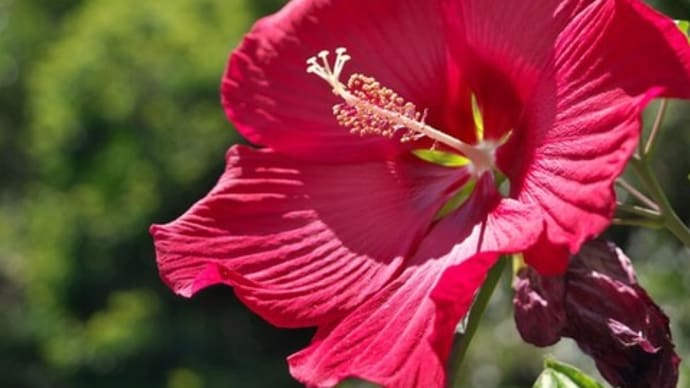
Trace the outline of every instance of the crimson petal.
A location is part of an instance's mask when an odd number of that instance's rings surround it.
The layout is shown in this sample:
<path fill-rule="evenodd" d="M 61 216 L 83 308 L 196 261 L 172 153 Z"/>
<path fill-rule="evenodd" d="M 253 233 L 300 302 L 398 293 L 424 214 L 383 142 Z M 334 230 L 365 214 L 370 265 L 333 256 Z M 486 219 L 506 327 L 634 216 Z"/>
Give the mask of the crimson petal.
<path fill-rule="evenodd" d="M 372 76 L 421 108 L 431 108 L 443 102 L 446 68 L 445 40 L 437 0 L 346 0 L 293 0 L 278 13 L 258 21 L 231 57 L 222 85 L 222 99 L 228 116 L 241 134 L 251 141 L 297 158 L 315 160 L 374 160 L 396 154 L 405 148 L 398 142 L 381 137 L 360 137 L 351 135 L 346 128 L 340 126 L 331 114 L 333 105 L 340 102 L 331 92 L 329 86 L 317 77 L 306 72 L 306 60 L 320 51 L 346 47 L 353 58 L 345 73 L 356 72 Z"/>
<path fill-rule="evenodd" d="M 448 45 L 452 61 L 451 69 L 455 69 L 459 80 L 455 86 L 461 90 L 454 112 L 467 108 L 469 99 L 464 94 L 475 93 L 482 106 L 487 138 L 499 139 L 510 129 L 516 130 L 525 103 L 533 93 L 534 87 L 552 62 L 554 42 L 568 22 L 573 11 L 569 1 L 528 1 L 446 0 L 444 4 L 446 34 L 452 43 Z M 503 146 L 499 155 L 499 163 L 504 172 L 510 172 L 515 158 L 512 154 L 507 155 Z M 463 115 L 456 114 L 455 120 L 461 119 Z M 463 116 L 472 115 L 465 111 Z"/>
<path fill-rule="evenodd" d="M 535 254 L 527 254 L 526 259 L 543 273 L 563 272 L 568 254 L 577 252 L 582 243 L 599 234 L 609 223 L 615 207 L 614 181 L 623 170 L 639 139 L 641 124 L 641 112 L 651 99 L 657 96 L 690 98 L 690 46 L 671 20 L 659 14 L 638 0 L 610 0 L 593 2 L 576 2 L 582 5 L 555 42 L 552 68 L 543 74 L 532 97 L 526 104 L 522 164 L 514 176 L 519 200 L 541 204 L 547 225 L 543 239 L 551 245 L 535 249 Z M 536 261 L 545 250 L 556 251 L 564 252 L 553 257 L 550 264 Z"/>
<path fill-rule="evenodd" d="M 291 373 L 299 380 L 310 386 L 331 386 L 348 377 L 358 377 L 389 387 L 444 387 L 446 382 L 445 366 L 457 323 L 467 312 L 477 291 L 500 252 L 520 251 L 536 239 L 541 230 L 538 223 L 525 223 L 521 221 L 534 214 L 534 209 L 509 199 L 500 199 L 490 179 L 483 179 L 470 201 L 457 212 L 439 222 L 424 240 L 402 274 L 340 321 L 320 328 L 310 346 L 289 358 Z"/>
<path fill-rule="evenodd" d="M 452 189 L 464 179 L 462 170 L 453 170 L 415 160 L 341 165 L 310 165 L 282 157 L 271 151 L 256 151 L 238 145 L 228 152 L 227 169 L 214 189 L 180 218 L 169 224 L 152 226 L 161 277 L 180 295 L 190 296 L 201 288 L 219 283 L 233 285 L 237 294 L 248 306 L 274 324 L 289 327 L 315 325 L 333 320 L 363 302 L 397 274 L 407 254 L 414 248 L 428 227 L 434 215 Z"/>

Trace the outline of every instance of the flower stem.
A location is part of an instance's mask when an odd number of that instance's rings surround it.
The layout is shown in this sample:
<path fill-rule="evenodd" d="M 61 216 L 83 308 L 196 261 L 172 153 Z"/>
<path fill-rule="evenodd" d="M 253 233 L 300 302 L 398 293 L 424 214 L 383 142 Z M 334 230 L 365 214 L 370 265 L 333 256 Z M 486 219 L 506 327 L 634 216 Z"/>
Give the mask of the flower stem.
<path fill-rule="evenodd" d="M 618 218 L 612 218 L 612 225 L 623 226 L 628 226 L 643 227 L 653 229 L 658 229 L 664 227 L 665 225 L 661 219 L 660 221 L 645 219 Z"/>
<path fill-rule="evenodd" d="M 663 218 L 663 225 L 681 241 L 688 247 L 690 247 L 690 229 L 682 222 L 677 214 L 672 207 L 668 199 L 651 169 L 647 163 L 647 159 L 633 158 L 631 164 L 635 171 L 646 186 L 654 200 L 655 200 L 660 209 L 660 212 Z"/>
<path fill-rule="evenodd" d="M 642 154 L 643 157 L 647 157 L 653 150 L 655 143 L 656 138 L 658 134 L 664 119 L 665 114 L 667 110 L 668 104 L 668 99 L 661 99 L 661 100 L 654 123 L 647 141 Z M 640 145 L 643 143 L 640 141 Z"/>
<path fill-rule="evenodd" d="M 619 177 L 615 182 L 624 189 L 639 201 L 654 210 L 658 212 L 659 208 L 657 204 L 629 183 L 623 178 Z"/>
<path fill-rule="evenodd" d="M 461 378 L 461 367 L 467 353 L 470 344 L 479 326 L 479 323 L 485 311 L 489 301 L 506 267 L 506 258 L 501 257 L 489 272 L 486 279 L 477 296 L 470 313 L 464 333 L 456 335 L 451 356 L 451 371 L 452 387 L 456 388 L 460 387 Z"/>
<path fill-rule="evenodd" d="M 617 210 L 628 213 L 638 215 L 638 216 L 653 220 L 661 220 L 662 218 L 661 214 L 657 210 L 653 210 L 638 206 L 621 203 L 617 203 Z"/>

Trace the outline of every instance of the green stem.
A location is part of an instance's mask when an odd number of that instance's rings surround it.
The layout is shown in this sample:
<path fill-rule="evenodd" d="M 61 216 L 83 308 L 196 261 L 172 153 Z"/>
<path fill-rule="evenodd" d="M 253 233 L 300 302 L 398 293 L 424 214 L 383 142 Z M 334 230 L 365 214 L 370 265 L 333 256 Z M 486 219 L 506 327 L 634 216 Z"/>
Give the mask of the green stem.
<path fill-rule="evenodd" d="M 506 258 L 501 257 L 489 272 L 485 281 L 477 296 L 470 313 L 465 332 L 456 336 L 453 346 L 453 351 L 451 357 L 451 369 L 452 387 L 460 387 L 461 378 L 461 367 L 467 353 L 470 344 L 479 326 L 480 321 L 491 297 L 506 266 Z"/>
<path fill-rule="evenodd" d="M 658 229 L 664 227 L 665 225 L 662 220 L 657 220 L 641 219 L 619 218 L 612 218 L 612 225 L 624 226 L 628 226 L 643 227 L 653 229 Z"/>
<path fill-rule="evenodd" d="M 664 226 L 671 232 L 681 241 L 690 248 L 690 230 L 680 219 L 672 207 L 668 199 L 651 169 L 645 159 L 632 158 L 631 164 L 638 175 L 647 188 L 659 207 L 663 218 Z"/>
<path fill-rule="evenodd" d="M 656 138 L 661 128 L 668 105 L 668 99 L 661 99 L 660 103 L 655 120 L 650 133 L 649 137 L 643 150 L 642 156 L 646 157 L 652 153 L 655 142 Z M 639 143 L 641 148 L 642 142 L 641 138 Z"/>
<path fill-rule="evenodd" d="M 653 220 L 660 220 L 662 219 L 661 215 L 658 211 L 649 209 L 643 207 L 621 203 L 618 203 L 616 209 L 617 211 L 633 214 Z"/>
<path fill-rule="evenodd" d="M 659 209 L 658 205 L 637 189 L 629 183 L 623 178 L 619 177 L 615 182 L 624 189 L 636 199 L 650 208 L 658 211 Z"/>

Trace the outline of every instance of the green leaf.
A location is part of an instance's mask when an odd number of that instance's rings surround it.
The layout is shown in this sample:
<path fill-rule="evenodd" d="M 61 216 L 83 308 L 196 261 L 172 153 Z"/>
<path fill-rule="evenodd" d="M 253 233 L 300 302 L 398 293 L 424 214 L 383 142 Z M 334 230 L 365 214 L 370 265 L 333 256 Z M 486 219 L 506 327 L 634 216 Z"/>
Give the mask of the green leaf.
<path fill-rule="evenodd" d="M 471 101 L 473 118 L 476 130 L 477 140 L 479 142 L 483 141 L 484 137 L 484 123 L 482 113 L 476 97 L 473 93 L 471 96 Z"/>
<path fill-rule="evenodd" d="M 578 369 L 572 366 L 553 359 L 547 359 L 544 364 L 545 369 L 534 384 L 533 388 L 603 388 L 603 386 L 595 380 Z"/>
<path fill-rule="evenodd" d="M 462 167 L 470 164 L 470 160 L 464 157 L 457 154 L 442 151 L 426 149 L 418 149 L 411 152 L 419 158 L 425 161 L 447 167 Z"/>
<path fill-rule="evenodd" d="M 500 194 L 504 197 L 509 197 L 511 189 L 510 181 L 506 175 L 496 168 L 494 171 L 495 177 L 495 183 L 498 190 Z"/>
<path fill-rule="evenodd" d="M 675 20 L 676 24 L 683 33 L 687 36 L 689 41 L 690 41 L 690 23 L 689 21 L 681 20 Z"/>
<path fill-rule="evenodd" d="M 440 219 L 444 217 L 460 207 L 467 201 L 474 190 L 476 183 L 476 179 L 471 179 L 465 183 L 465 184 L 458 192 L 445 203 L 443 207 L 439 210 L 434 218 L 436 220 Z"/>

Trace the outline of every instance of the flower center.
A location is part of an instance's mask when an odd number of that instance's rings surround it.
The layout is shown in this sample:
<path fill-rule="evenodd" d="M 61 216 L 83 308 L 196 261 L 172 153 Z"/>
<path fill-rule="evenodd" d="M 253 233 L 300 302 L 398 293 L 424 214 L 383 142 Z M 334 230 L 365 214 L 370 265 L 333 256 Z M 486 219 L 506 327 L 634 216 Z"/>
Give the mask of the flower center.
<path fill-rule="evenodd" d="M 373 78 L 357 73 L 351 75 L 346 85 L 339 80 L 346 62 L 351 59 L 344 48 L 335 49 L 336 58 L 332 68 L 328 59 L 329 51 L 321 51 L 318 55 L 307 60 L 307 72 L 317 75 L 330 85 L 334 94 L 345 102 L 333 106 L 333 112 L 339 124 L 349 129 L 352 133 L 362 135 L 377 135 L 389 137 L 399 134 L 401 143 L 427 138 L 447 146 L 461 153 L 471 161 L 470 166 L 474 175 L 478 176 L 495 168 L 495 149 L 503 143 L 483 142 L 483 122 L 476 101 L 473 96 L 473 112 L 478 133 L 479 144 L 474 145 L 466 143 L 426 124 L 427 110 L 420 112 L 414 104 L 405 100 L 394 91 L 382 85 Z"/>

